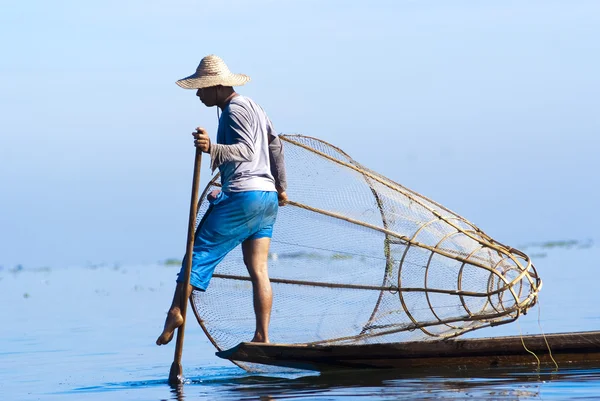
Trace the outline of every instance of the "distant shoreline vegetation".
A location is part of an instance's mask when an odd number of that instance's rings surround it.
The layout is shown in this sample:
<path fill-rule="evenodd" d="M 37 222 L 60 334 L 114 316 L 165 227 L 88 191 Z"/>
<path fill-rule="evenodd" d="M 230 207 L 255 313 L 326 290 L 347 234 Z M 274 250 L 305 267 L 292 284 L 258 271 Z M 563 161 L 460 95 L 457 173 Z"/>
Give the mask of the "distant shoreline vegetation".
<path fill-rule="evenodd" d="M 174 258 L 170 258 L 163 261 L 163 265 L 168 266 L 181 266 L 182 262 L 182 260 L 180 259 Z"/>
<path fill-rule="evenodd" d="M 547 249 L 562 248 L 569 249 L 573 248 L 582 249 L 586 249 L 591 247 L 595 244 L 592 239 L 580 240 L 576 240 L 572 239 L 570 240 L 547 241 L 545 242 L 535 242 L 524 244 L 518 247 L 518 249 L 523 250 L 532 249 L 530 248 Z"/>
<path fill-rule="evenodd" d="M 534 242 L 522 245 L 517 248 L 523 251 L 530 250 L 534 252 L 528 254 L 531 259 L 539 259 L 547 257 L 547 251 L 554 249 L 584 249 L 591 248 L 594 244 L 593 239 L 579 240 L 572 240 L 564 240 L 540 242 Z"/>
<path fill-rule="evenodd" d="M 517 247 L 520 250 L 529 250 L 533 252 L 528 255 L 533 259 L 547 257 L 547 251 L 554 249 L 584 249 L 591 248 L 594 244 L 593 239 L 577 240 L 571 239 L 569 240 L 556 240 L 541 242 L 535 242 L 527 243 Z M 269 260 L 275 261 L 283 259 L 329 260 L 335 261 L 338 260 L 349 260 L 357 258 L 363 260 L 372 258 L 365 255 L 361 255 L 344 253 L 333 250 L 321 250 L 317 251 L 304 251 L 281 253 L 269 253 Z M 170 258 L 162 262 L 166 266 L 181 266 L 183 260 L 174 258 Z"/>
<path fill-rule="evenodd" d="M 533 242 L 522 244 L 516 248 L 523 251 L 528 251 L 528 255 L 533 259 L 547 257 L 547 251 L 558 249 L 588 249 L 595 245 L 593 239 L 578 240 L 573 239 L 565 240 L 556 240 L 540 242 Z M 373 259 L 373 256 L 344 253 L 333 250 L 321 250 L 317 251 L 304 251 L 284 253 L 269 253 L 269 260 L 276 261 L 282 259 L 328 259 L 334 261 L 357 259 L 363 260 L 368 259 Z M 20 263 L 18 263 L 12 266 L 0 264 L 0 272 L 4 271 L 12 273 L 18 273 L 25 270 L 30 271 L 50 271 L 51 267 L 47 266 L 27 267 Z M 158 262 L 159 265 L 170 267 L 182 265 L 182 260 L 178 258 L 168 258 Z M 119 263 L 111 264 L 106 263 L 96 264 L 91 264 L 89 261 L 84 267 L 93 269 L 101 267 L 112 267 L 117 270 L 121 267 Z"/>

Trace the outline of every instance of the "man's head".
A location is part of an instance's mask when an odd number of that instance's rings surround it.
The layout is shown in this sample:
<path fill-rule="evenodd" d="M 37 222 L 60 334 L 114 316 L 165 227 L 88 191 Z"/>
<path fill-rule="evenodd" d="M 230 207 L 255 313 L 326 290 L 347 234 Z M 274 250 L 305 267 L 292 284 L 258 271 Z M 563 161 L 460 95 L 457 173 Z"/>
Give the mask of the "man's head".
<path fill-rule="evenodd" d="M 214 55 L 210 55 L 203 58 L 197 68 L 195 73 L 176 82 L 181 87 L 187 89 L 198 89 L 196 94 L 204 104 L 210 107 L 218 104 L 222 96 L 225 98 L 233 93 L 232 86 L 239 86 L 243 85 L 250 80 L 249 76 L 242 74 L 237 74 L 231 73 L 229 69 L 222 59 Z"/>
<path fill-rule="evenodd" d="M 222 105 L 234 92 L 233 87 L 229 86 L 217 85 L 204 88 L 199 88 L 196 93 L 202 103 L 209 107 L 217 105 Z"/>

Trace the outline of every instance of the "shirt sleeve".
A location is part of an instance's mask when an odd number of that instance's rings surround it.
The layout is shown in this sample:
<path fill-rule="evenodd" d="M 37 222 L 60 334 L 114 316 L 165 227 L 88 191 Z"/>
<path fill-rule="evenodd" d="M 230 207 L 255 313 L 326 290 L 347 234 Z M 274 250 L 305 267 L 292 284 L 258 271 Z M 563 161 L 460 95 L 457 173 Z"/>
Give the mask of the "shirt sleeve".
<path fill-rule="evenodd" d="M 225 135 L 230 138 L 231 144 L 223 144 L 211 143 L 210 149 L 211 163 L 212 172 L 225 162 L 247 162 L 253 160 L 255 153 L 255 140 L 252 128 L 252 121 L 248 112 L 241 107 L 235 107 L 232 105 L 224 123 Z"/>
<path fill-rule="evenodd" d="M 281 191 L 287 191 L 287 181 L 284 158 L 283 142 L 280 139 L 277 133 L 274 129 L 271 122 L 268 121 L 269 151 L 271 173 L 275 180 L 276 188 Z"/>

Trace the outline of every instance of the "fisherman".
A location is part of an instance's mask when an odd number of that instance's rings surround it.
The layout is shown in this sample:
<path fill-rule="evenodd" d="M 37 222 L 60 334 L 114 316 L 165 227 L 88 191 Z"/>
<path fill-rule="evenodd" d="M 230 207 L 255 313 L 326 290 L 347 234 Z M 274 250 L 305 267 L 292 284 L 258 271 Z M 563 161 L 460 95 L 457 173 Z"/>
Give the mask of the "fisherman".
<path fill-rule="evenodd" d="M 218 167 L 221 175 L 222 191 L 213 191 L 208 195 L 209 207 L 196 231 L 192 259 L 190 282 L 185 298 L 189 299 L 192 289 L 205 291 L 217 265 L 230 251 L 241 243 L 244 261 L 252 282 L 256 329 L 252 342 L 269 342 L 268 329 L 272 303 L 272 291 L 268 275 L 267 262 L 271 237 L 279 206 L 283 206 L 287 202 L 285 169 L 282 143 L 263 109 L 251 99 L 235 92 L 232 86 L 242 86 L 251 79 L 246 74 L 232 74 L 222 59 L 212 54 L 202 59 L 195 73 L 178 81 L 177 85 L 185 89 L 197 89 L 196 95 L 206 107 L 218 106 L 222 111 L 218 126 L 216 143 L 212 142 L 205 129 L 199 126 L 193 133 L 195 146 L 205 153 L 210 153 L 212 172 Z M 172 340 L 175 330 L 183 324 L 181 299 L 184 287 L 185 260 L 178 276 L 174 298 L 166 319 L 163 331 L 156 341 L 157 345 L 167 344 Z"/>

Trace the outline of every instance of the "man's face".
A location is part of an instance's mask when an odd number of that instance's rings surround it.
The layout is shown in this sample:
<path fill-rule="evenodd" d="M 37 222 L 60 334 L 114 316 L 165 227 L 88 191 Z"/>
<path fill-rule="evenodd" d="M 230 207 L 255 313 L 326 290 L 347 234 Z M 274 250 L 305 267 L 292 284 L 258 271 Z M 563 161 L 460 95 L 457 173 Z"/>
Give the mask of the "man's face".
<path fill-rule="evenodd" d="M 199 98 L 202 103 L 209 107 L 215 106 L 217 103 L 217 85 L 212 87 L 202 88 L 197 90 L 196 94 Z"/>

